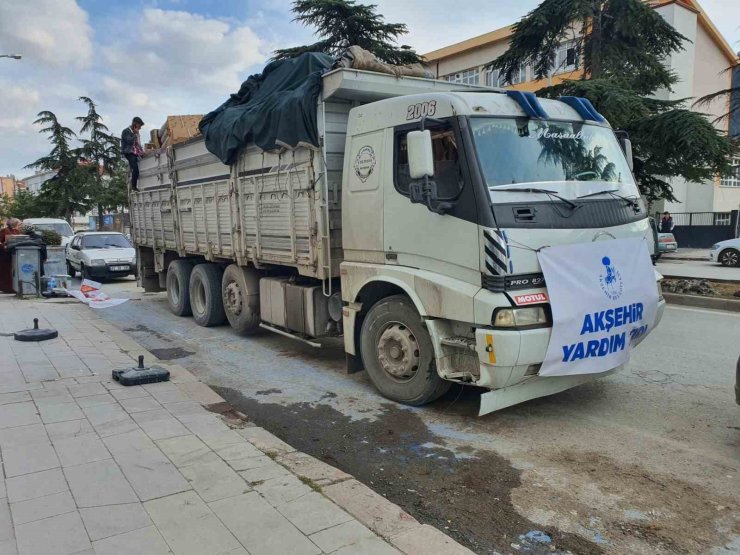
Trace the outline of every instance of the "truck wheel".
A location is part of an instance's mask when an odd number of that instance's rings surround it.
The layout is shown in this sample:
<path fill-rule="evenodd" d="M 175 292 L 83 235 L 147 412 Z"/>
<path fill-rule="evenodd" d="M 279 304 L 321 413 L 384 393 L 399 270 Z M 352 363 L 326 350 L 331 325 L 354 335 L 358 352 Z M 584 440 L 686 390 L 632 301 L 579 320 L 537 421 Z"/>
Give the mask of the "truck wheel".
<path fill-rule="evenodd" d="M 409 299 L 402 295 L 395 295 L 382 300 L 371 308 L 363 322 L 360 339 L 362 360 L 370 378 L 381 394 L 390 399 L 405 404 L 417 406 L 431 402 L 446 392 L 452 384 L 437 374 L 432 341 L 417 311 Z"/>
<path fill-rule="evenodd" d="M 196 265 L 191 272 L 189 286 L 190 304 L 194 320 L 200 326 L 208 327 L 223 324 L 226 319 L 221 293 L 221 287 L 223 272 L 221 268 L 215 264 L 206 263 Z"/>
<path fill-rule="evenodd" d="M 179 316 L 188 316 L 192 314 L 190 300 L 189 286 L 191 273 L 193 268 L 193 263 L 189 260 L 181 259 L 171 261 L 168 267 L 166 279 L 166 283 L 167 299 L 169 308 L 172 313 Z"/>
<path fill-rule="evenodd" d="M 259 330 L 260 318 L 259 289 L 259 274 L 255 269 L 241 267 L 234 264 L 227 267 L 223 275 L 221 289 L 222 298 L 225 314 L 231 327 L 240 335 L 250 335 Z"/>
<path fill-rule="evenodd" d="M 718 258 L 721 264 L 728 267 L 735 266 L 740 266 L 740 251 L 731 248 L 725 250 L 721 252 Z"/>

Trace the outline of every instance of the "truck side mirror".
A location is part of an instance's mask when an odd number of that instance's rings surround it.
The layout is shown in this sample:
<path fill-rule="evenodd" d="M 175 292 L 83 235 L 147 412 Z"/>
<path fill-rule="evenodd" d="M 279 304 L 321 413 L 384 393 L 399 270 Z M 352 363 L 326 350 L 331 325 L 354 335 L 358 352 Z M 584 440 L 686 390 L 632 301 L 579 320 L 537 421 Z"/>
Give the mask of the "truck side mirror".
<path fill-rule="evenodd" d="M 619 141 L 621 147 L 624 153 L 630 170 L 634 172 L 634 165 L 632 149 L 632 144 L 626 131 L 616 131 L 615 133 Z"/>
<path fill-rule="evenodd" d="M 409 169 L 411 179 L 421 179 L 434 176 L 434 159 L 432 145 L 431 133 L 428 129 L 423 131 L 410 131 L 407 135 L 407 146 Z"/>

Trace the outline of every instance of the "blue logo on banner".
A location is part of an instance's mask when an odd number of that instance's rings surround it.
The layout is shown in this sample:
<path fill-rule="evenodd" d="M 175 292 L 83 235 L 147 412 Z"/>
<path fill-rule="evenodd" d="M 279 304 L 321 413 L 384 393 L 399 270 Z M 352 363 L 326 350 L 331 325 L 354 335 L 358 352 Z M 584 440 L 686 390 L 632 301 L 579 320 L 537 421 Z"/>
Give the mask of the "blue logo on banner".
<path fill-rule="evenodd" d="M 605 274 L 602 274 L 599 279 L 602 290 L 609 299 L 613 301 L 619 299 L 623 292 L 623 282 L 620 273 L 611 262 L 608 256 L 603 257 L 601 262 L 605 267 Z"/>
<path fill-rule="evenodd" d="M 34 271 L 35 267 L 31 264 L 23 264 L 21 267 L 21 272 L 24 273 L 30 273 Z"/>

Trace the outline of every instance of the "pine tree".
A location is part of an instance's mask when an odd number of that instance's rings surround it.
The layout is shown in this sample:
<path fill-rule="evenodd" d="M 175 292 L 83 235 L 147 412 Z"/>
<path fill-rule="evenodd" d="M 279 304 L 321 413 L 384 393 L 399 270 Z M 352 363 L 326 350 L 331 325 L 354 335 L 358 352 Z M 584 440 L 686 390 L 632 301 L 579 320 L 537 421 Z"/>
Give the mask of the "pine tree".
<path fill-rule="evenodd" d="M 703 114 L 689 110 L 685 100 L 676 101 L 660 100 L 652 96 L 660 89 L 670 89 L 678 80 L 663 63 L 670 54 L 681 50 L 686 39 L 648 5 L 639 0 L 545 0 L 515 25 L 509 50 L 490 64 L 509 82 L 523 64 L 531 65 L 537 78 L 545 78 L 552 74 L 556 61 L 555 53 L 561 43 L 573 37 L 577 56 L 582 61 L 583 77 L 541 89 L 537 95 L 554 98 L 564 95 L 587 97 L 610 122 L 613 127 L 627 131 L 632 139 L 635 162 L 635 175 L 642 193 L 650 200 L 664 199 L 675 200 L 668 179 L 679 176 L 690 182 L 701 182 L 729 172 L 733 145 Z"/>
<path fill-rule="evenodd" d="M 103 213 L 109 196 L 107 189 L 109 185 L 109 180 L 113 175 L 116 166 L 121 158 L 118 140 L 110 134 L 108 128 L 102 121 L 102 116 L 98 113 L 96 104 L 88 97 L 83 96 L 78 99 L 87 105 L 88 110 L 87 114 L 76 118 L 82 125 L 80 133 L 88 133 L 87 138 L 82 139 L 81 153 L 90 163 L 87 167 L 90 173 L 91 182 L 95 184 L 91 189 L 91 196 L 98 209 L 98 221 L 97 228 L 102 229 L 104 217 Z"/>
<path fill-rule="evenodd" d="M 49 154 L 40 158 L 25 167 L 55 172 L 54 176 L 43 184 L 39 196 L 39 206 L 43 206 L 47 216 L 60 215 L 70 222 L 74 211 L 84 211 L 88 209 L 86 184 L 81 178 L 79 164 L 80 150 L 71 148 L 70 143 L 77 136 L 71 129 L 61 124 L 55 114 L 50 111 L 43 111 L 38 113 L 37 118 L 33 123 L 45 126 L 38 132 L 47 134 L 52 147 Z"/>
<path fill-rule="evenodd" d="M 323 52 L 335 57 L 349 46 L 357 45 L 371 52 L 381 61 L 394 64 L 408 64 L 420 62 L 421 58 L 413 49 L 406 45 L 396 46 L 396 40 L 407 33 L 407 25 L 399 23 L 386 23 L 383 16 L 376 12 L 377 5 L 356 4 L 355 0 L 295 0 L 291 11 L 296 15 L 294 20 L 306 26 L 313 26 L 316 30 L 314 34 L 320 39 L 313 44 L 276 50 L 272 59 L 277 60 L 294 58 L 305 52 Z"/>

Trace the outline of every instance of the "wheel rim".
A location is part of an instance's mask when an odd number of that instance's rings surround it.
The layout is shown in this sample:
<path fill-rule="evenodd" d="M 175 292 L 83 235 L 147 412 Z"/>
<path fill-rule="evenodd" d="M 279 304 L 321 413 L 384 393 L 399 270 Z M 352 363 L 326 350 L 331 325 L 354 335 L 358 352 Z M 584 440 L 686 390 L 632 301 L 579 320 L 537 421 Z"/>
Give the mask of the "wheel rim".
<path fill-rule="evenodd" d="M 732 251 L 728 251 L 723 254 L 723 261 L 725 264 L 733 266 L 738 264 L 739 257 L 737 252 Z"/>
<path fill-rule="evenodd" d="M 420 348 L 417 340 L 409 328 L 399 322 L 391 322 L 386 325 L 379 336 L 377 347 L 378 358 L 381 368 L 394 380 L 400 382 L 407 382 L 414 378 L 419 368 L 420 360 Z"/>
<path fill-rule="evenodd" d="M 243 306 L 243 299 L 241 290 L 237 283 L 232 281 L 225 287 L 224 304 L 225 309 L 232 314 L 237 315 L 241 314 Z"/>
<path fill-rule="evenodd" d="M 172 280 L 172 284 L 169 288 L 171 295 L 174 304 L 179 304 L 180 300 L 180 285 L 179 280 L 175 278 Z"/>
<path fill-rule="evenodd" d="M 195 284 L 194 299 L 194 307 L 197 313 L 201 314 L 205 312 L 206 296 L 204 284 L 200 280 Z"/>

